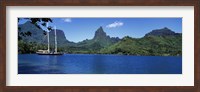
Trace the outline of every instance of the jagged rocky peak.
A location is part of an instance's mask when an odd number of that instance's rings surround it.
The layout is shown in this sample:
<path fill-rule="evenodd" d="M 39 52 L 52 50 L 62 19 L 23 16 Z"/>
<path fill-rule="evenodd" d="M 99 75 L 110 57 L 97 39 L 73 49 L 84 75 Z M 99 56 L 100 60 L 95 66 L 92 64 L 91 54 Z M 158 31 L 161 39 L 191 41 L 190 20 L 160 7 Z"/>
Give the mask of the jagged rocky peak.
<path fill-rule="evenodd" d="M 25 22 L 24 24 L 20 24 L 19 27 L 27 27 L 32 28 L 30 27 L 38 28 L 34 26 L 36 25 L 33 24 L 29 21 Z"/>
<path fill-rule="evenodd" d="M 153 30 L 145 35 L 146 36 L 166 36 L 173 35 L 171 36 L 176 35 L 178 34 L 176 33 L 170 29 L 166 27 L 163 27 L 165 28 Z"/>
<path fill-rule="evenodd" d="M 28 21 L 25 23 L 23 24 L 26 25 L 33 24 L 29 21 Z"/>
<path fill-rule="evenodd" d="M 96 31 L 95 34 L 94 39 L 99 38 L 106 37 L 107 36 L 102 27 L 101 25 Z"/>
<path fill-rule="evenodd" d="M 21 24 L 19 25 L 21 32 L 31 32 L 31 36 L 21 36 L 22 38 L 22 40 L 31 42 L 42 43 L 47 43 L 47 35 L 44 34 L 44 30 L 40 29 L 35 25 L 33 24 L 29 21 L 25 22 L 27 23 Z M 61 47 L 64 43 L 65 44 L 72 43 L 67 40 L 63 31 L 59 29 L 56 29 L 57 39 L 58 46 L 60 45 Z M 50 44 L 54 44 L 55 38 L 55 31 L 54 28 L 51 32 L 50 30 L 49 36 L 50 40 Z"/>

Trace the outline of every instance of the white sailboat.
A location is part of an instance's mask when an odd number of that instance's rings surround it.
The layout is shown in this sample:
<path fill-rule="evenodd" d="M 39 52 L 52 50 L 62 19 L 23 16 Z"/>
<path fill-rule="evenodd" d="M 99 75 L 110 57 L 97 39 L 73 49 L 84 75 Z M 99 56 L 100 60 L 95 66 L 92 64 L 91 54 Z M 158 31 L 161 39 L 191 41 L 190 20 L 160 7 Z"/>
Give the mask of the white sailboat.
<path fill-rule="evenodd" d="M 46 26 L 47 27 L 46 32 L 47 30 L 47 34 L 48 44 L 48 51 L 47 49 L 48 53 L 50 53 L 50 49 L 49 38 L 49 33 L 48 26 L 48 22 Z"/>
<path fill-rule="evenodd" d="M 56 30 L 56 26 L 54 27 L 55 37 L 55 51 L 51 52 L 50 51 L 50 46 L 49 42 L 50 44 L 49 39 L 49 35 L 48 26 L 48 22 L 46 26 L 47 27 L 47 31 L 46 29 L 47 33 L 48 47 L 48 49 L 46 50 L 38 50 L 38 52 L 35 52 L 39 55 L 61 55 L 64 53 L 57 52 L 57 39 Z"/>
<path fill-rule="evenodd" d="M 60 55 L 64 54 L 63 53 L 59 52 L 57 52 L 57 35 L 56 26 L 54 27 L 55 37 L 55 50 L 53 54 Z"/>
<path fill-rule="evenodd" d="M 55 53 L 57 53 L 57 40 L 56 29 L 56 25 L 54 28 L 55 32 L 54 30 L 55 34 Z"/>

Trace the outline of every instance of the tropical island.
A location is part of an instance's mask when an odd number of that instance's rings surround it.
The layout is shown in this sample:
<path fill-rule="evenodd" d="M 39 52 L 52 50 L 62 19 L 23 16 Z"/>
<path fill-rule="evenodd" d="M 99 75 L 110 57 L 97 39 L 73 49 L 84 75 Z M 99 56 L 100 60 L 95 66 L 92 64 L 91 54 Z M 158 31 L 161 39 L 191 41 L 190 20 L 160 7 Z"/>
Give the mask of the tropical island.
<path fill-rule="evenodd" d="M 18 18 L 18 74 L 182 74 L 182 18 Z"/>
<path fill-rule="evenodd" d="M 126 36 L 120 39 L 119 37 L 111 37 L 107 35 L 103 28 L 104 27 L 99 26 L 96 30 L 92 39 L 86 39 L 82 41 L 78 42 L 73 42 L 66 39 L 64 32 L 60 29 L 56 29 L 58 50 L 59 52 L 63 52 L 69 54 L 112 54 L 127 55 L 148 56 L 181 56 L 182 54 L 182 33 L 176 33 L 167 27 L 158 29 L 154 29 L 148 33 L 146 33 L 144 37 L 139 38 L 129 37 L 131 36 Z M 19 34 L 18 41 L 18 53 L 21 54 L 33 54 L 42 49 L 47 49 L 47 39 L 46 32 L 42 29 L 37 27 L 36 25 L 29 21 L 26 22 L 26 23 L 18 25 L 18 36 Z M 53 50 L 54 48 L 54 30 L 53 30 L 49 32 L 50 40 L 50 49 Z"/>

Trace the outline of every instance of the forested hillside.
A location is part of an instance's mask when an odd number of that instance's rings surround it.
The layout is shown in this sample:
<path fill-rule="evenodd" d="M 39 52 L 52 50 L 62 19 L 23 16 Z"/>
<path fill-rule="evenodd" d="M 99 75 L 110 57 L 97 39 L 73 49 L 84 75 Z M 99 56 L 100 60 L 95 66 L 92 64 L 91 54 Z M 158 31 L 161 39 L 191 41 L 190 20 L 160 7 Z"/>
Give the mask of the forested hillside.
<path fill-rule="evenodd" d="M 144 37 L 140 38 L 136 38 L 128 36 L 126 36 L 121 39 L 117 37 L 111 37 L 105 33 L 102 27 L 100 27 L 95 31 L 94 36 L 92 39 L 87 39 L 77 43 L 67 40 L 63 31 L 58 29 L 56 30 L 57 32 L 58 46 L 58 51 L 66 53 L 71 53 L 92 54 L 111 54 L 132 55 L 139 55 L 158 56 L 178 56 L 182 55 L 182 34 L 180 33 L 176 33 L 171 30 L 167 28 L 157 29 L 150 32 L 144 35 Z M 38 50 L 43 49 L 43 50 L 47 49 L 47 36 L 45 31 L 41 29 L 38 28 L 34 25 L 29 22 L 27 22 L 27 23 L 19 25 L 20 32 L 28 32 L 30 36 L 23 36 L 23 34 L 18 34 L 22 37 L 18 40 L 18 52 L 21 53 L 34 53 Z M 50 46 L 52 51 L 54 48 L 54 31 L 53 29 L 50 33 Z"/>

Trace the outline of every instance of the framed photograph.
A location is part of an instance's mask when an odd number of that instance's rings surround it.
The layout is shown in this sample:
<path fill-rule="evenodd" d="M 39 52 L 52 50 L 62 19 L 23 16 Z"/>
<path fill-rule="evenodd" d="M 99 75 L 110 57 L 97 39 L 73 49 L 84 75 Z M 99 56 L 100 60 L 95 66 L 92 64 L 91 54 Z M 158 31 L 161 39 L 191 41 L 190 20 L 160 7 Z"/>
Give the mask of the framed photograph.
<path fill-rule="evenodd" d="M 89 92 L 97 91 L 104 92 L 173 92 L 199 92 L 200 73 L 199 52 L 199 0 L 177 0 L 173 1 L 165 0 L 140 1 L 134 0 L 106 0 L 100 1 L 96 0 L 86 1 L 81 0 L 63 1 L 52 1 L 22 0 L 18 1 L 12 0 L 7 1 L 1 1 L 1 33 L 0 37 L 1 41 L 0 50 L 1 57 L 0 70 L 0 91 L 3 92 L 41 92 L 45 91 L 50 92 L 58 91 L 65 92 L 80 92 L 84 91 Z"/>

